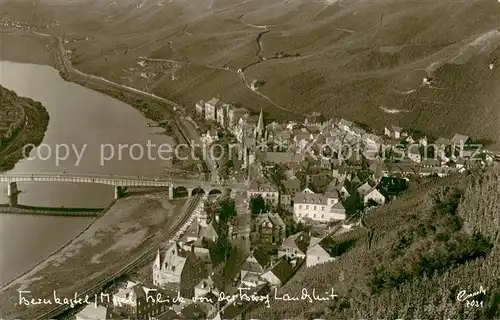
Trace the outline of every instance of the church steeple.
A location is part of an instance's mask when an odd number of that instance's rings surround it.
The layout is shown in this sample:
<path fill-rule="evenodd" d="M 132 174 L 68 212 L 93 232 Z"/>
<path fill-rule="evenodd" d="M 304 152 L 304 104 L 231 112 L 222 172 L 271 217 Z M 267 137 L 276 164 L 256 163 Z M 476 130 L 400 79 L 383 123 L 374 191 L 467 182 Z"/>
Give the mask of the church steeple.
<path fill-rule="evenodd" d="M 256 129 L 256 137 L 263 138 L 265 128 L 264 125 L 263 113 L 262 109 L 261 109 L 259 117 L 258 122 Z"/>

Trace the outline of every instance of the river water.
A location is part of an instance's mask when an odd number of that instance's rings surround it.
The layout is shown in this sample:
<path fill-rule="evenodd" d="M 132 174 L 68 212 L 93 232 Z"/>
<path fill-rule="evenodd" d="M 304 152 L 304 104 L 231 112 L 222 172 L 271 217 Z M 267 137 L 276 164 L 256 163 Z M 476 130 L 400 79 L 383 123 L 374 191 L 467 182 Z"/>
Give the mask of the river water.
<path fill-rule="evenodd" d="M 50 121 L 42 146 L 30 153 L 31 160 L 26 159 L 18 163 L 10 172 L 91 173 L 142 176 L 160 175 L 170 166 L 170 162 L 162 160 L 158 157 L 154 147 L 149 147 L 152 151 L 148 157 L 147 145 L 157 145 L 171 143 L 170 138 L 161 134 L 158 129 L 147 127 L 148 120 L 143 117 L 141 113 L 125 103 L 78 85 L 64 81 L 53 67 L 39 65 L 16 63 L 3 60 L 0 64 L 0 84 L 14 91 L 21 96 L 29 97 L 42 103 L 49 112 Z M 27 216 L 3 214 L 0 218 L 0 284 L 4 284 L 40 261 L 71 239 L 90 223 L 90 219 L 82 218 Z M 62 183 L 19 183 L 18 188 L 21 192 L 18 198 L 19 204 L 40 206 L 91 207 L 106 207 L 112 200 L 114 193 L 113 187 L 101 185 Z M 59 144 L 60 157 L 65 156 L 63 145 L 67 145 L 70 151 L 67 160 L 56 161 L 56 152 Z M 0 183 L 0 202 L 7 203 L 7 186 Z M 144 156 L 139 155 L 142 149 Z M 132 144 L 139 144 L 131 148 Z"/>

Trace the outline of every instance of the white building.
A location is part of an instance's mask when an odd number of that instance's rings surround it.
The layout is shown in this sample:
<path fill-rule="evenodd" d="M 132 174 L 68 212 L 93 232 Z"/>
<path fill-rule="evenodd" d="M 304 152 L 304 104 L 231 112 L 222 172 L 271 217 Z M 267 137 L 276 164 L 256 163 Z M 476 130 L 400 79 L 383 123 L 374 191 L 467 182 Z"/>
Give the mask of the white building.
<path fill-rule="evenodd" d="M 207 145 L 210 145 L 218 139 L 217 131 L 215 130 L 208 130 L 202 137 L 203 142 Z"/>
<path fill-rule="evenodd" d="M 351 132 L 352 127 L 354 126 L 353 122 L 343 119 L 341 119 L 338 123 L 339 128 L 345 131 L 350 132 Z"/>
<path fill-rule="evenodd" d="M 330 192 L 323 194 L 310 193 L 310 189 L 308 189 L 296 194 L 294 200 L 294 218 L 298 221 L 303 221 L 306 219 L 319 222 L 327 222 L 337 220 L 345 220 L 345 209 L 343 214 L 340 207 L 335 205 L 339 204 L 339 192 Z"/>
<path fill-rule="evenodd" d="M 159 249 L 153 265 L 153 281 L 154 285 L 161 287 L 165 287 L 170 284 L 180 284 L 182 277 L 183 272 L 186 266 L 187 258 L 181 255 L 181 248 L 179 248 L 177 243 L 173 243 L 170 247 L 165 253 L 162 258 Z"/>
<path fill-rule="evenodd" d="M 203 117 L 205 116 L 205 103 L 202 99 L 195 104 L 195 109 L 197 114 Z"/>
<path fill-rule="evenodd" d="M 310 241 L 310 236 L 306 232 L 302 231 L 297 233 L 286 238 L 285 240 L 278 250 L 278 257 L 285 257 L 290 260 L 297 259 L 304 259 L 306 256 L 307 249 L 309 245 Z"/>
<path fill-rule="evenodd" d="M 221 290 L 219 289 L 220 285 L 215 283 L 214 279 L 211 277 L 206 278 L 208 279 L 204 279 L 197 284 L 194 289 L 194 293 L 195 297 L 200 297 L 205 295 L 210 292 L 217 296 L 218 296 Z"/>
<path fill-rule="evenodd" d="M 378 204 L 379 205 L 383 205 L 385 202 L 385 198 L 377 189 L 373 188 L 372 190 L 363 197 L 363 200 L 365 205 L 371 200 Z"/>
<path fill-rule="evenodd" d="M 329 252 L 328 248 L 329 238 L 322 239 L 313 237 L 310 242 L 310 244 L 307 250 L 306 267 L 311 267 L 316 265 L 325 263 L 330 262 L 335 260 L 335 257 Z"/>
<path fill-rule="evenodd" d="M 244 117 L 245 115 L 249 114 L 248 110 L 247 110 L 243 108 L 238 108 L 234 106 L 230 105 L 227 110 L 228 127 L 229 127 L 232 131 L 240 119 Z"/>
<path fill-rule="evenodd" d="M 217 114 L 216 110 L 220 102 L 218 98 L 212 98 L 212 99 L 206 102 L 205 103 L 205 118 L 206 120 L 215 121 L 217 120 Z"/>

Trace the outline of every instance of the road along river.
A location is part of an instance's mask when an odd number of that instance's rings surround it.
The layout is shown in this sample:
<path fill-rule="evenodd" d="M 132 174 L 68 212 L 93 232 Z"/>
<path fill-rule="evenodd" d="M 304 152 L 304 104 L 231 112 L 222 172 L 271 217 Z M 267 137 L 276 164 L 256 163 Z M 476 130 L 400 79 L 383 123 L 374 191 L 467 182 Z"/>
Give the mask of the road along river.
<path fill-rule="evenodd" d="M 147 127 L 148 120 L 144 118 L 140 112 L 120 101 L 78 85 L 64 81 L 54 68 L 47 66 L 3 61 L 0 65 L 0 84 L 15 91 L 18 95 L 28 97 L 41 102 L 48 109 L 50 121 L 42 146 L 32 151 L 30 155 L 33 159 L 20 161 L 11 172 L 62 172 L 112 174 L 135 176 L 161 175 L 170 165 L 170 161 L 161 160 L 153 151 L 153 156 L 141 155 L 141 149 L 147 151 L 146 145 L 157 145 L 172 144 L 171 139 L 161 133 L 161 129 Z M 46 257 L 76 235 L 92 221 L 87 218 L 41 217 L 18 215 L 0 215 L 0 285 L 9 281 Z M 17 186 L 21 192 L 18 197 L 19 204 L 52 207 L 106 207 L 113 198 L 113 187 L 100 185 L 62 183 L 21 183 Z M 6 192 L 8 187 L 2 183 L 0 187 L 0 203 L 7 203 Z M 62 155 L 64 159 L 56 159 L 56 150 Z M 106 160 L 101 159 L 103 148 L 106 152 Z M 118 153 L 119 145 L 125 147 Z M 68 150 L 67 155 L 61 154 Z"/>

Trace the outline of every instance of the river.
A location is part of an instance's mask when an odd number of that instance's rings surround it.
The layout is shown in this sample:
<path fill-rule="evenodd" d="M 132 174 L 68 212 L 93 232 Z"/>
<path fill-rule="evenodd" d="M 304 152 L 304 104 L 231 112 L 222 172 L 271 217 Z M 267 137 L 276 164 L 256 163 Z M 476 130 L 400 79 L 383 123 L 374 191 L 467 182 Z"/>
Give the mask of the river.
<path fill-rule="evenodd" d="M 29 97 L 42 103 L 47 109 L 50 116 L 50 122 L 41 147 L 31 152 L 32 160 L 25 159 L 18 163 L 11 172 L 55 172 L 116 174 L 138 176 L 160 175 L 170 166 L 170 162 L 161 160 L 154 151 L 148 157 L 146 144 L 157 145 L 171 143 L 171 138 L 161 134 L 161 129 L 147 127 L 148 120 L 144 118 L 140 112 L 120 101 L 78 85 L 64 81 L 55 69 L 48 66 L 2 61 L 0 65 L 0 84 L 22 96 Z M 92 221 L 87 218 L 48 217 L 27 216 L 3 214 L 0 218 L 0 284 L 4 284 L 42 260 L 76 235 Z M 18 198 L 19 204 L 60 207 L 106 207 L 112 200 L 114 192 L 112 187 L 100 185 L 65 183 L 21 183 L 17 185 L 21 192 Z M 57 145 L 67 145 L 70 150 L 68 158 L 57 163 L 55 155 Z M 0 183 L 0 202 L 7 203 L 6 193 L 7 186 Z M 140 147 L 127 148 L 133 144 L 141 145 L 146 155 L 140 157 Z M 105 150 L 106 161 L 101 161 L 101 150 Z M 79 163 L 76 151 L 83 155 Z M 124 146 L 120 153 L 118 149 L 120 144 Z M 63 147 L 58 147 L 63 157 Z"/>

